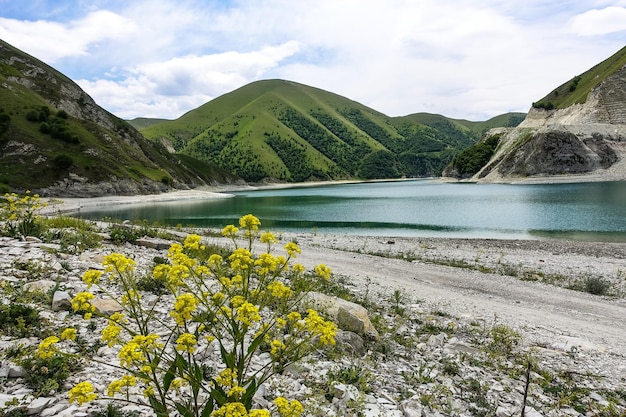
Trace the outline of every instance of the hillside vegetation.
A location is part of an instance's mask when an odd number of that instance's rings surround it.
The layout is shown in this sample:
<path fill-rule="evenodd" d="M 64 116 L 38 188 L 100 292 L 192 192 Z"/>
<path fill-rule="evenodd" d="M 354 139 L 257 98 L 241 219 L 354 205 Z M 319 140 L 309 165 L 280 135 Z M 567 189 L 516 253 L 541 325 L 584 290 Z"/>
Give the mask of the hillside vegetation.
<path fill-rule="evenodd" d="M 173 186 L 182 187 L 202 185 L 213 181 L 233 179 L 230 175 L 204 163 L 202 170 L 188 168 L 179 158 L 170 154 L 160 145 L 147 140 L 132 126 L 102 109 L 70 79 L 47 65 L 0 40 L 0 191 L 22 191 L 28 189 L 50 194 L 78 193 L 101 194 L 106 187 L 83 188 L 85 184 L 111 184 L 105 192 L 122 193 L 161 191 Z"/>
<path fill-rule="evenodd" d="M 609 76 L 626 65 L 626 46 L 612 56 L 580 75 L 574 77 L 565 83 L 553 90 L 546 96 L 537 102 L 533 103 L 533 107 L 540 108 L 544 108 L 548 110 L 565 108 L 575 103 L 585 103 L 589 92 Z"/>
<path fill-rule="evenodd" d="M 439 176 L 446 165 L 463 149 L 474 144 L 484 130 L 494 124 L 498 126 L 514 126 L 523 120 L 523 114 L 504 115 L 490 122 L 455 121 L 442 116 L 420 114 L 392 118 L 347 98 L 316 88 L 285 80 L 265 80 L 252 83 L 215 99 L 175 120 L 156 123 L 144 128 L 139 127 L 145 136 L 179 152 L 216 165 L 249 181 L 260 181 L 268 178 L 281 181 L 298 181 L 361 178 L 367 179 L 378 178 Z"/>

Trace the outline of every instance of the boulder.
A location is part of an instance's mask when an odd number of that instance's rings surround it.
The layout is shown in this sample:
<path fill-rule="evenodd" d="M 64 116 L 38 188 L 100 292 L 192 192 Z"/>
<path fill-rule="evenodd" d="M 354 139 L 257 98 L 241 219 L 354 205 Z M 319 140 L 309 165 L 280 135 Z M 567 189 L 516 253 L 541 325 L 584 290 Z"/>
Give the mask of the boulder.
<path fill-rule="evenodd" d="M 53 295 L 52 306 L 52 310 L 56 312 L 57 311 L 63 311 L 71 309 L 71 297 L 68 292 L 64 291 L 56 291 Z"/>
<path fill-rule="evenodd" d="M 371 323 L 367 309 L 360 305 L 340 298 L 316 292 L 313 292 L 308 295 L 308 301 L 316 308 L 323 311 L 333 319 L 341 329 L 349 331 L 374 339 L 378 339 L 379 335 L 377 331 Z"/>
<path fill-rule="evenodd" d="M 89 301 L 96 309 L 100 314 L 107 315 L 111 315 L 117 312 L 121 312 L 123 309 L 121 305 L 116 301 L 112 299 L 93 299 Z"/>

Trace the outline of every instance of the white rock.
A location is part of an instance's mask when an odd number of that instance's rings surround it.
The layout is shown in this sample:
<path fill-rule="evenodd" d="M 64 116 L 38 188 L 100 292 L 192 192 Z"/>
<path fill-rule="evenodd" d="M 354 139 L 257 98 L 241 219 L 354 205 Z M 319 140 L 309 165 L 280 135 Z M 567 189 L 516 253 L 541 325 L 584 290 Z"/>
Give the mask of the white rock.
<path fill-rule="evenodd" d="M 53 398 L 43 397 L 38 397 L 27 406 L 27 414 L 30 415 L 39 414 L 43 410 L 49 406 L 47 405 L 53 404 L 57 400 Z"/>

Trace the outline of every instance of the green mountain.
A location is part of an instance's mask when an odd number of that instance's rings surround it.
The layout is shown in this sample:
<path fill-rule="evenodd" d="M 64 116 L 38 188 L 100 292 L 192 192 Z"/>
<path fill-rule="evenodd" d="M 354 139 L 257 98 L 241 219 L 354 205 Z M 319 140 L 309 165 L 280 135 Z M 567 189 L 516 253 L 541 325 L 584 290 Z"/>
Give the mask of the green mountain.
<path fill-rule="evenodd" d="M 437 176 L 458 152 L 476 142 L 481 128 L 467 121 L 452 121 L 442 116 L 432 115 L 433 123 L 420 120 L 426 116 L 416 115 L 392 118 L 347 98 L 316 88 L 285 80 L 265 80 L 252 83 L 217 98 L 175 120 L 156 123 L 140 130 L 145 136 L 159 142 L 178 153 L 185 154 L 218 166 L 249 181 L 258 181 L 269 178 L 281 181 L 301 181 L 358 178 L 387 178 L 405 176 Z"/>
<path fill-rule="evenodd" d="M 162 146 L 146 139 L 132 126 L 102 109 L 70 79 L 47 65 L 0 40 L 0 191 L 23 191 L 27 189 L 46 195 L 74 195 L 83 196 L 109 194 L 130 194 L 162 191 L 172 187 L 185 188 L 215 182 L 235 180 L 233 176 L 199 161 L 182 160 L 166 151 Z"/>
<path fill-rule="evenodd" d="M 576 103 L 585 103 L 587 99 L 589 92 L 597 86 L 608 77 L 612 75 L 626 65 L 626 46 L 612 56 L 593 67 L 584 73 L 575 77 L 551 91 L 548 95 L 538 101 L 533 103 L 533 107 L 538 108 L 544 108 L 548 110 L 557 109 L 562 109 Z"/>

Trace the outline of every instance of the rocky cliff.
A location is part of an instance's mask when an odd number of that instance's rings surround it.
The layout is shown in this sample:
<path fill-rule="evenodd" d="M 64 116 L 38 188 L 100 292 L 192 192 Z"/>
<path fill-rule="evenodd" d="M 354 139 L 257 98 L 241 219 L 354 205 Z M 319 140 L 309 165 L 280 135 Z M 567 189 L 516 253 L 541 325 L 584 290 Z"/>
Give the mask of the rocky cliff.
<path fill-rule="evenodd" d="M 564 179 L 578 181 L 597 181 L 626 180 L 626 66 L 623 66 L 591 89 L 584 103 L 576 103 L 561 109 L 531 108 L 526 118 L 518 127 L 505 130 L 501 129 L 489 131 L 486 137 L 501 133 L 500 144 L 490 161 L 476 174 L 472 177 L 472 181 L 486 182 L 539 181 L 545 180 L 556 181 Z"/>

